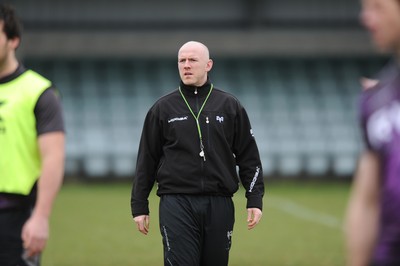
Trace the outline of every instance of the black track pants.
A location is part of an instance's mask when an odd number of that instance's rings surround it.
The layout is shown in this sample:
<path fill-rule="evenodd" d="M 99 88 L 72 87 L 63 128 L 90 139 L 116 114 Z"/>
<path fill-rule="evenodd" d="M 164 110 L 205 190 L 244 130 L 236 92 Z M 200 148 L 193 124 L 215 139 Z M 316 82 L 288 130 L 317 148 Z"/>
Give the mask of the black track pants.
<path fill-rule="evenodd" d="M 228 261 L 234 222 L 234 206 L 231 197 L 187 195 L 162 195 L 160 202 L 160 230 L 163 238 L 164 254 L 164 265 L 169 266 L 224 266 L 228 265 Z"/>
<path fill-rule="evenodd" d="M 22 228 L 25 223 L 29 217 L 31 212 L 29 208 L 27 209 L 0 210 L 0 266 L 35 266 L 39 265 L 39 255 L 31 258 L 26 258 L 24 255 L 24 251 L 22 242 L 21 235 Z"/>

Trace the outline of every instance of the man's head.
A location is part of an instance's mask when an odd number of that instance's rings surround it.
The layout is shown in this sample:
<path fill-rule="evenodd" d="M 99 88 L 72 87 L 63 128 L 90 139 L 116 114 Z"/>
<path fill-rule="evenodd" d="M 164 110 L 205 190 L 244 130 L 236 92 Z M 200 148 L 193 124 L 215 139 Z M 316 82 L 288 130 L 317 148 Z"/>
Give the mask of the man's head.
<path fill-rule="evenodd" d="M 379 50 L 387 52 L 394 52 L 398 54 L 400 53 L 400 0 L 362 0 L 362 7 L 361 18 L 364 25 L 369 31 L 375 44 Z"/>
<path fill-rule="evenodd" d="M 20 41 L 21 29 L 20 24 L 17 18 L 13 9 L 9 6 L 0 3 L 0 76 L 8 73 L 14 70 L 15 66 L 17 65 L 17 61 L 15 55 L 15 51 L 19 45 Z"/>
<path fill-rule="evenodd" d="M 178 64 L 179 72 L 181 79 L 185 85 L 202 86 L 207 80 L 208 73 L 211 69 L 213 64 L 212 60 L 209 57 L 209 51 L 207 47 L 203 44 L 199 42 L 191 41 L 186 43 L 179 49 L 178 56 Z"/>
<path fill-rule="evenodd" d="M 2 24 L 1 30 L 6 34 L 7 39 L 13 39 L 17 38 L 20 39 L 21 37 L 21 25 L 15 13 L 14 9 L 10 6 L 5 4 L 1 4 L 0 7 L 0 21 Z"/>

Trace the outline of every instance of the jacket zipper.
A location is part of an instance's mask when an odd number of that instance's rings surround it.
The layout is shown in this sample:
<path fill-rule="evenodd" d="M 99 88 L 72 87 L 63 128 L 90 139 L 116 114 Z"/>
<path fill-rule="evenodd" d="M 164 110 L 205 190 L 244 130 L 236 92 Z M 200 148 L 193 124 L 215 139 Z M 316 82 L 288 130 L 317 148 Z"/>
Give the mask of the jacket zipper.
<path fill-rule="evenodd" d="M 210 141 L 210 131 L 209 133 L 210 128 L 209 123 L 210 123 L 209 118 L 210 117 L 206 116 L 206 120 L 207 134 L 207 142 L 208 146 L 206 146 L 210 149 L 211 146 Z"/>
<path fill-rule="evenodd" d="M 200 156 L 201 166 L 201 172 L 202 174 L 201 183 L 202 190 L 204 193 L 205 189 L 205 176 L 204 165 L 204 161 Z M 199 111 L 199 98 L 197 94 L 198 94 L 197 88 L 196 86 L 194 93 L 196 96 L 196 106 L 197 114 Z"/>

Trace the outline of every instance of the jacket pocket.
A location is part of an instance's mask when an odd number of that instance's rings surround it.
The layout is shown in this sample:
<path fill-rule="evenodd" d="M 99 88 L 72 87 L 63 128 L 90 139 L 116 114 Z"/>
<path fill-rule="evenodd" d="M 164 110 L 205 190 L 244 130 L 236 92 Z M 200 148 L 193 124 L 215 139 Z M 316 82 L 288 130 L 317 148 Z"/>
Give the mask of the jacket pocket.
<path fill-rule="evenodd" d="M 165 157 L 164 157 L 161 159 L 156 172 L 156 179 L 158 178 L 160 171 L 161 173 L 161 168 L 164 166 L 165 162 Z"/>

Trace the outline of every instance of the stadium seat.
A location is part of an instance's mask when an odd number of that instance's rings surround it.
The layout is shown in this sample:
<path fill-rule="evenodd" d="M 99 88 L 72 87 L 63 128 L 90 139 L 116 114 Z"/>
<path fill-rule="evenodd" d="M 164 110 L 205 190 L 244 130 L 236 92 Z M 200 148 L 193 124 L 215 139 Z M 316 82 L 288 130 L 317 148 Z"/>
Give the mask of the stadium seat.
<path fill-rule="evenodd" d="M 371 73 L 382 64 L 381 60 L 366 62 L 356 59 L 340 59 L 223 59 L 216 62 L 210 76 L 217 87 L 234 94 L 245 107 L 251 120 L 263 163 L 265 175 L 294 176 L 298 175 L 321 176 L 331 171 L 338 176 L 350 176 L 354 170 L 357 156 L 361 148 L 361 137 L 357 119 L 357 104 L 360 88 L 358 79 L 364 72 Z M 53 80 L 62 95 L 67 131 L 67 155 L 66 170 L 69 175 L 85 173 L 89 176 L 131 176 L 134 172 L 139 141 L 145 114 L 157 99 L 176 88 L 179 80 L 175 60 L 139 59 L 141 60 L 84 60 L 80 61 L 50 60 L 33 61 L 28 64 Z"/>

